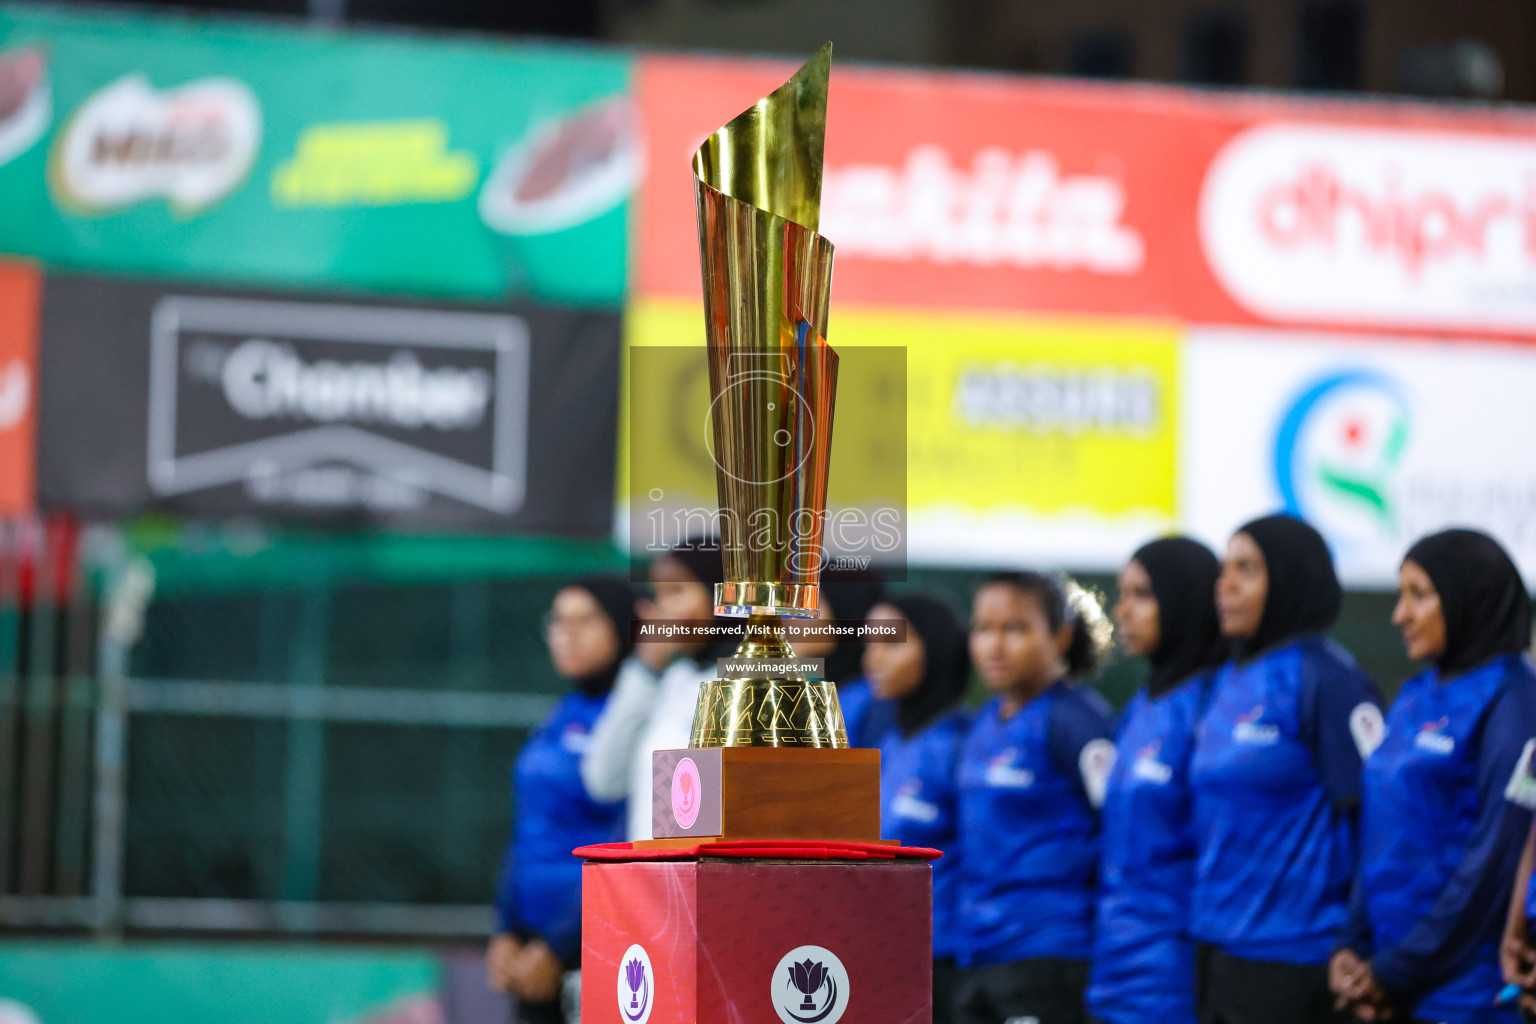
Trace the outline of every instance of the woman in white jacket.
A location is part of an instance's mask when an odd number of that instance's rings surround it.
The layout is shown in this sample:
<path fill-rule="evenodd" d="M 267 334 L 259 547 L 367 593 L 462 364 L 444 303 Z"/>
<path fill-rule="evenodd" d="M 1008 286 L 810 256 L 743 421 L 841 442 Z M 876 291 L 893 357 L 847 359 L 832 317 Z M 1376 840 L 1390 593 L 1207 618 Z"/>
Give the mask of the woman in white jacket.
<path fill-rule="evenodd" d="M 652 752 L 687 747 L 700 685 L 716 677 L 716 660 L 733 652 L 735 642 L 659 641 L 637 644 L 636 653 L 622 666 L 605 708 L 596 721 L 579 770 L 588 795 L 599 801 L 627 798 L 627 839 L 651 839 Z M 723 579 L 720 548 L 684 544 L 653 562 L 649 573 L 656 597 L 643 616 L 647 619 L 713 621 L 713 584 Z"/>

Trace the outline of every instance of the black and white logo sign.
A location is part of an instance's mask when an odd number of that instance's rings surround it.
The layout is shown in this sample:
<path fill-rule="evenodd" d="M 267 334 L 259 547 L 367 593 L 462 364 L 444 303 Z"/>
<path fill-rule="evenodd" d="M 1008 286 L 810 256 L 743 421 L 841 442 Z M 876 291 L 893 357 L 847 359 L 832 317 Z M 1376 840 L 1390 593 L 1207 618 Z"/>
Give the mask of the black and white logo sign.
<path fill-rule="evenodd" d="M 819 946 L 807 945 L 795 948 L 784 955 L 774 970 L 771 985 L 771 998 L 776 1011 L 783 1024 L 837 1024 L 847 1008 L 849 996 L 849 981 L 847 972 L 839 958 L 829 950 Z"/>
<path fill-rule="evenodd" d="M 440 495 L 494 514 L 507 515 L 521 507 L 526 492 L 529 386 L 529 330 L 523 318 L 504 314 L 174 295 L 159 299 L 152 314 L 147 481 L 153 494 L 165 497 L 239 484 L 255 504 L 407 512 Z"/>
<path fill-rule="evenodd" d="M 622 1019 L 630 1024 L 647 1024 L 654 1006 L 655 986 L 655 976 L 648 953 L 640 944 L 632 944 L 625 952 L 620 962 L 617 981 L 617 997 Z"/>

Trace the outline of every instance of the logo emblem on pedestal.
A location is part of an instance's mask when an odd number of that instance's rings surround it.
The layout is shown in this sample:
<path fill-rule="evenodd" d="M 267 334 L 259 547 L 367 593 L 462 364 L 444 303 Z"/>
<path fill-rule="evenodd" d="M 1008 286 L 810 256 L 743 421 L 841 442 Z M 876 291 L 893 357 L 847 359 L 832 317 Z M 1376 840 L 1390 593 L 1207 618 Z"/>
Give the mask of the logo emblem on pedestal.
<path fill-rule="evenodd" d="M 633 943 L 625 952 L 620 961 L 617 982 L 617 999 L 623 1020 L 633 1024 L 646 1024 L 650 1017 L 654 1002 L 654 974 L 650 958 L 644 947 Z"/>
<path fill-rule="evenodd" d="M 679 827 L 685 830 L 692 827 L 699 815 L 702 802 L 702 787 L 699 769 L 691 758 L 683 757 L 674 770 L 672 782 L 672 813 Z"/>
<path fill-rule="evenodd" d="M 773 973 L 771 985 L 771 998 L 782 1024 L 836 1024 L 845 1012 L 849 997 L 849 981 L 847 972 L 839 958 L 829 950 L 819 946 L 808 945 L 795 948 L 781 958 Z"/>

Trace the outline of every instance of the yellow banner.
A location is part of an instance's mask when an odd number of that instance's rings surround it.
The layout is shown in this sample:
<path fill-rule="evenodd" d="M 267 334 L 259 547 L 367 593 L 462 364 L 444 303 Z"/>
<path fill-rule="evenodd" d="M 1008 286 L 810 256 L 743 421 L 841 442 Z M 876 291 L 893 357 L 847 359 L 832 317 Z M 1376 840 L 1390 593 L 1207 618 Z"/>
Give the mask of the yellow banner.
<path fill-rule="evenodd" d="M 1173 520 L 1176 510 L 1176 449 L 1179 396 L 1179 331 L 1172 324 L 1049 319 L 1010 315 L 850 309 L 834 304 L 828 339 L 841 352 L 865 346 L 906 348 L 906 503 L 913 516 L 995 517 L 1018 513 L 1031 522 L 1079 518 L 1103 524 L 1120 518 L 1142 523 Z M 829 500 L 860 491 L 861 466 L 881 456 L 879 436 L 865 436 L 860 405 L 877 397 L 839 388 Z M 631 348 L 703 344 L 703 314 L 698 303 L 641 298 L 630 305 L 625 332 Z M 669 481 L 704 496 L 714 491 L 708 461 L 694 460 L 691 483 L 683 483 L 688 471 L 675 461 L 665 473 Z M 693 382 L 692 395 L 708 395 L 703 379 Z M 704 421 L 702 404 L 695 416 L 681 415 L 678 422 Z M 646 380 L 647 392 L 662 383 Z"/>

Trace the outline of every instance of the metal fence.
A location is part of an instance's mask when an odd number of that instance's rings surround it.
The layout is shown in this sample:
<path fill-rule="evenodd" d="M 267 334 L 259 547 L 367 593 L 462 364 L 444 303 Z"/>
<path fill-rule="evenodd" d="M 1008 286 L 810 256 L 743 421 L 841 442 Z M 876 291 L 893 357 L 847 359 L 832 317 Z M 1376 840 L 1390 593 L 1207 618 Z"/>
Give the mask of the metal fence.
<path fill-rule="evenodd" d="M 0 928 L 182 933 L 380 935 L 432 938 L 483 936 L 492 925 L 488 904 L 511 816 L 509 769 L 526 732 L 544 716 L 563 686 L 548 664 L 537 623 L 563 578 L 546 575 L 405 584 L 336 579 L 295 570 L 291 582 L 157 591 L 150 563 L 126 554 L 116 531 L 59 520 L 0 523 Z M 1339 635 L 1391 691 L 1406 669 L 1386 622 L 1390 597 L 1350 594 Z M 979 573 L 915 572 L 912 583 L 965 605 Z M 1099 686 L 1116 702 L 1128 697 L 1139 676 L 1135 666 L 1120 662 L 1101 675 Z"/>
<path fill-rule="evenodd" d="M 125 930 L 471 936 L 491 927 L 487 904 L 510 817 L 508 770 L 525 733 L 547 713 L 557 691 L 536 625 L 559 581 L 527 579 L 407 587 L 311 580 L 286 588 L 154 596 L 148 564 L 124 557 L 104 530 L 85 546 L 73 525 L 28 523 L 0 528 L 0 906 L 0 927 Z M 83 571 L 80 550 L 94 549 Z"/>
<path fill-rule="evenodd" d="M 0 521 L 0 894 L 0 916 L 14 903 L 49 919 L 75 917 L 88 905 L 87 894 L 93 891 L 91 844 L 98 831 L 94 804 L 100 764 L 91 744 L 102 732 L 94 720 L 100 709 L 94 651 L 97 629 L 95 590 L 81 566 L 82 537 L 78 525 L 67 519 Z"/>

